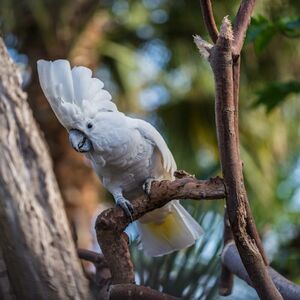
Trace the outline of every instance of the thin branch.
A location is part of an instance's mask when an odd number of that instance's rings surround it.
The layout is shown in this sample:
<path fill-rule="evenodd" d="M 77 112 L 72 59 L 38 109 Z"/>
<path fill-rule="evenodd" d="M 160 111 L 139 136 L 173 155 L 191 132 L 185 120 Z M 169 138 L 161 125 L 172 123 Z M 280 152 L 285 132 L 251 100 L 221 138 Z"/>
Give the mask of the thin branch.
<path fill-rule="evenodd" d="M 233 276 L 232 272 L 228 269 L 226 265 L 222 263 L 222 267 L 221 272 L 219 286 L 219 294 L 222 296 L 227 296 L 231 294 L 233 286 Z M 223 249 L 225 248 L 227 244 L 234 242 L 234 240 L 231 229 L 229 221 L 226 207 L 225 206 L 224 213 L 224 236 L 223 234 L 224 244 Z"/>
<path fill-rule="evenodd" d="M 104 256 L 99 253 L 90 250 L 84 249 L 77 249 L 78 257 L 81 259 L 86 260 L 94 264 L 99 264 L 104 263 L 105 259 Z"/>
<path fill-rule="evenodd" d="M 214 43 L 217 41 L 219 33 L 214 19 L 212 5 L 210 0 L 200 0 L 201 10 L 205 25 L 209 34 L 211 38 Z"/>
<path fill-rule="evenodd" d="M 255 5 L 256 0 L 242 0 L 236 17 L 233 30 L 234 34 L 233 49 L 233 55 L 239 55 L 243 46 L 247 30 L 251 20 L 251 16 Z"/>
<path fill-rule="evenodd" d="M 171 181 L 165 180 L 160 182 L 156 181 L 152 182 L 150 197 L 144 196 L 140 197 L 131 201 L 134 211 L 132 216 L 133 220 L 137 220 L 148 212 L 163 206 L 173 199 L 195 199 L 202 200 L 223 199 L 225 196 L 225 191 L 222 179 L 217 177 L 209 180 L 198 180 L 192 176 L 188 176 L 182 172 L 178 172 L 174 175 L 178 177 L 183 176 L 182 178 Z M 113 284 L 126 283 L 134 283 L 134 275 L 133 266 L 128 248 L 128 237 L 123 231 L 129 225 L 130 221 L 126 216 L 123 210 L 118 207 L 114 207 L 105 211 L 97 217 L 96 228 L 97 238 L 102 251 L 112 273 L 113 277 Z"/>
<path fill-rule="evenodd" d="M 237 249 L 234 243 L 229 243 L 224 249 L 222 255 L 222 263 L 232 272 L 240 278 L 245 281 L 251 286 L 254 287 L 242 262 Z M 268 267 L 268 272 L 272 280 L 279 291 L 285 300 L 296 300 L 300 299 L 300 286 L 293 283 L 288 280 L 281 275 L 276 271 L 270 267 Z"/>
<path fill-rule="evenodd" d="M 235 113 L 234 117 L 235 127 L 236 132 L 239 133 L 239 95 L 240 75 L 240 56 L 235 56 L 237 57 L 233 57 L 233 67 L 232 65 L 233 72 L 233 92 L 235 109 Z M 236 143 L 238 151 L 239 157 L 240 155 L 240 149 L 239 134 L 237 134 L 236 137 Z"/>
<path fill-rule="evenodd" d="M 233 54 L 232 73 L 233 71 L 233 93 L 235 109 L 234 116 L 234 124 L 236 135 L 236 148 L 238 153 L 238 157 L 240 157 L 240 153 L 239 130 L 239 95 L 240 73 L 240 54 L 236 55 Z M 255 224 L 250 207 L 247 204 L 247 231 L 252 238 L 255 242 L 261 254 L 265 264 L 268 265 L 268 259 L 263 248 L 263 246 L 255 225 Z M 239 13 L 244 10 L 239 9 Z M 236 19 L 240 19 L 239 15 Z M 242 167 L 242 161 L 241 163 L 241 169 Z M 236 41 L 234 39 L 233 43 Z M 244 196 L 247 197 L 247 195 Z"/>
<path fill-rule="evenodd" d="M 269 261 L 267 256 L 263 247 L 263 245 L 258 233 L 255 223 L 250 206 L 249 205 L 247 195 L 245 195 L 246 200 L 247 198 L 247 203 L 248 203 L 246 207 L 247 213 L 247 224 L 246 229 L 250 237 L 254 240 L 257 247 L 261 255 L 265 265 L 267 266 L 269 265 Z"/>
<path fill-rule="evenodd" d="M 111 272 L 105 259 L 103 255 L 90 250 L 84 249 L 77 249 L 77 251 L 79 258 L 90 262 L 94 264 L 97 273 L 90 272 L 87 270 L 85 270 L 85 274 L 89 281 L 91 289 L 95 292 L 96 299 L 107 300 L 109 296 L 109 288 L 111 284 L 112 278 Z"/>
<path fill-rule="evenodd" d="M 222 24 L 220 34 L 216 44 L 211 51 L 209 59 L 214 74 L 216 87 L 216 116 L 218 143 L 221 160 L 221 164 L 227 196 L 226 199 L 227 210 L 231 226 L 235 241 L 243 262 L 259 296 L 263 299 L 282 299 L 282 298 L 268 275 L 262 258 L 255 242 L 247 231 L 247 214 L 250 210 L 244 183 L 242 171 L 242 165 L 239 153 L 237 142 L 238 141 L 235 120 L 235 109 L 232 62 L 232 42 L 233 38 L 231 25 L 227 17 L 225 17 Z"/>

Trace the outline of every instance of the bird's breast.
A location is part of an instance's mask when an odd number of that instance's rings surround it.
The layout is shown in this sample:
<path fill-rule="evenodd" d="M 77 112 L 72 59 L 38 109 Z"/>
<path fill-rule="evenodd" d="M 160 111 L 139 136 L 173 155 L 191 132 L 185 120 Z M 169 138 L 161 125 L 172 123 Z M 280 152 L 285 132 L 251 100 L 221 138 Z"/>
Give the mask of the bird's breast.
<path fill-rule="evenodd" d="M 119 184 L 125 192 L 140 189 L 145 180 L 151 176 L 151 163 L 153 152 L 153 145 L 147 140 L 141 137 L 138 131 L 125 132 L 118 131 L 120 132 L 114 132 L 109 135 L 103 136 L 101 141 L 100 138 L 93 153 L 91 153 L 89 158 L 92 160 L 94 168 L 100 178 L 105 178 L 104 182 Z"/>

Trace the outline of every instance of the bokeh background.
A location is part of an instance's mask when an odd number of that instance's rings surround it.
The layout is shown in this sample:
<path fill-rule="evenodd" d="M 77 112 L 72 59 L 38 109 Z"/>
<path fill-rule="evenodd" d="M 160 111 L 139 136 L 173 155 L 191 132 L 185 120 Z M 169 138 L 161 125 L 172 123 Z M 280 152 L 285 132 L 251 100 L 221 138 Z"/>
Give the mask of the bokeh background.
<path fill-rule="evenodd" d="M 78 246 L 92 249 L 96 247 L 93 237 L 93 223 L 98 212 L 113 204 L 111 197 L 103 188 L 88 164 L 83 158 L 69 147 L 66 132 L 58 122 L 45 99 L 37 82 L 36 59 L 68 58 L 73 65 L 84 65 L 93 69 L 97 77 L 102 80 L 120 109 L 130 115 L 142 117 L 157 127 L 166 140 L 176 159 L 179 169 L 184 169 L 200 178 L 206 178 L 220 174 L 214 118 L 214 83 L 209 64 L 201 58 L 193 42 L 193 33 L 208 39 L 201 17 L 199 1 L 167 0 L 102 0 L 0 0 L 0 23 L 1 33 L 12 57 L 22 70 L 23 85 L 28 94 L 31 107 L 48 144 L 53 159 L 55 172 L 65 201 L 66 209 L 71 224 L 76 232 Z M 273 267 L 294 282 L 300 283 L 300 98 L 300 2 L 296 0 L 260 0 L 257 4 L 247 36 L 242 59 L 240 115 L 241 150 L 247 187 L 256 222 Z M 221 299 L 217 294 L 217 283 L 220 270 L 220 255 L 222 247 L 222 227 L 223 201 L 205 202 L 185 201 L 186 207 L 203 226 L 207 234 L 192 248 L 161 258 L 146 258 L 134 243 L 131 247 L 139 283 L 189 299 Z M 229 0 L 225 1 L 215 0 L 213 4 L 217 23 L 227 14 L 232 20 L 238 8 L 239 1 Z M 252 289 L 237 279 L 234 292 L 230 299 L 258 299 Z"/>

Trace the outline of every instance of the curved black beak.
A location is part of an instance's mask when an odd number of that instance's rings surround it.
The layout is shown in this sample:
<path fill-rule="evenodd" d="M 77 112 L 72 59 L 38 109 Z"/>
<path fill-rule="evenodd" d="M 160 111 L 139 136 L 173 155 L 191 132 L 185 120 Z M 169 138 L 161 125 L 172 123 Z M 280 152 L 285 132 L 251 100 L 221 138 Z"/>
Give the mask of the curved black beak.
<path fill-rule="evenodd" d="M 83 153 L 91 151 L 93 147 L 92 144 L 92 143 L 85 134 L 81 131 L 77 129 L 71 129 L 69 132 L 69 139 L 70 143 L 75 151 Z"/>

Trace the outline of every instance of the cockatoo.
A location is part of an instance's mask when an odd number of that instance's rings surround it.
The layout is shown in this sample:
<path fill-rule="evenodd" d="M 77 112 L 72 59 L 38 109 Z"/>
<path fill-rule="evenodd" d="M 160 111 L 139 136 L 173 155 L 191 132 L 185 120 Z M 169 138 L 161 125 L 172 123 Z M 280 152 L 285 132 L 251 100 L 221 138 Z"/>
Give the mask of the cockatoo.
<path fill-rule="evenodd" d="M 172 180 L 176 165 L 173 157 L 167 145 L 162 137 L 152 125 L 143 120 L 129 117 L 118 111 L 109 92 L 103 89 L 104 85 L 102 81 L 97 78 L 93 78 L 91 69 L 81 66 L 71 68 L 67 60 L 50 61 L 40 60 L 37 63 L 40 85 L 48 101 L 61 124 L 68 130 L 70 143 L 75 150 L 83 154 L 90 160 L 93 167 L 103 185 L 113 196 L 117 205 L 123 209 L 129 218 L 132 212 L 132 206 L 129 199 L 143 194 L 143 184 L 152 179 L 158 180 L 167 179 Z M 193 245 L 203 232 L 200 226 L 181 205 L 178 200 L 174 200 L 162 207 L 146 214 L 136 222 L 141 246 L 146 254 L 152 256 L 160 256 Z M 125 193 L 128 199 L 124 198 Z"/>

